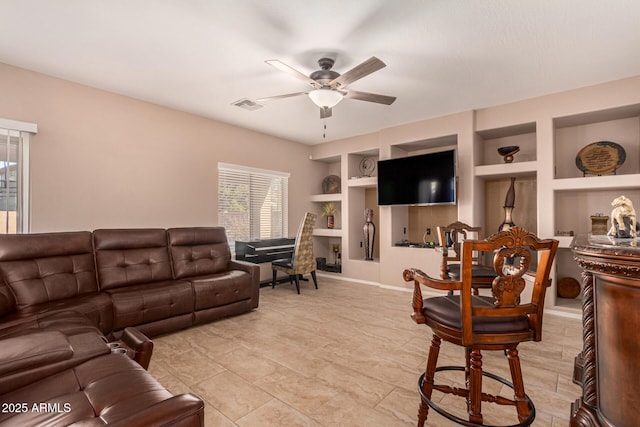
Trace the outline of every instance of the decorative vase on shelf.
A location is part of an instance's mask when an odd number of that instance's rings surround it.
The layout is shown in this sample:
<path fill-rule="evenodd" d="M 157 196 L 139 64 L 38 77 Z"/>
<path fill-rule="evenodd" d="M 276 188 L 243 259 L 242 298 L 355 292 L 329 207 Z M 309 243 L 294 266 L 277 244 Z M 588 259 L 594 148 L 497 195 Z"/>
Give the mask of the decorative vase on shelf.
<path fill-rule="evenodd" d="M 322 215 L 326 217 L 327 219 L 327 228 L 332 230 L 335 226 L 335 214 L 337 209 L 336 208 L 335 204 L 332 202 L 327 202 L 322 205 Z"/>
<path fill-rule="evenodd" d="M 330 229 L 334 229 L 335 225 L 335 219 L 334 215 L 327 215 L 327 228 Z"/>
<path fill-rule="evenodd" d="M 499 227 L 498 231 L 505 231 L 510 229 L 515 226 L 515 224 L 512 219 L 512 213 L 514 208 L 515 202 L 515 190 L 514 185 L 516 178 L 511 176 L 511 182 L 505 198 L 505 202 L 503 207 L 505 215 L 504 219 L 502 223 Z"/>
<path fill-rule="evenodd" d="M 373 216 L 374 214 L 372 209 L 366 208 L 364 214 L 365 212 L 365 223 L 363 227 L 364 237 L 365 256 L 365 260 L 373 260 L 373 250 L 375 239 L 375 226 L 373 222 Z"/>

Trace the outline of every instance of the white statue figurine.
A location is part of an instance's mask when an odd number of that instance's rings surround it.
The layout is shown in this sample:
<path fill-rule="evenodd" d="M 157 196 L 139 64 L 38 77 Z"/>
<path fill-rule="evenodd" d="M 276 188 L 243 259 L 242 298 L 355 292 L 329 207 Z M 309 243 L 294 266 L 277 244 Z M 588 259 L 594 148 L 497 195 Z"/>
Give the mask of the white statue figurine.
<path fill-rule="evenodd" d="M 619 196 L 613 200 L 611 204 L 613 207 L 611 214 L 611 227 L 607 235 L 622 238 L 636 238 L 636 214 L 632 202 L 624 196 Z"/>

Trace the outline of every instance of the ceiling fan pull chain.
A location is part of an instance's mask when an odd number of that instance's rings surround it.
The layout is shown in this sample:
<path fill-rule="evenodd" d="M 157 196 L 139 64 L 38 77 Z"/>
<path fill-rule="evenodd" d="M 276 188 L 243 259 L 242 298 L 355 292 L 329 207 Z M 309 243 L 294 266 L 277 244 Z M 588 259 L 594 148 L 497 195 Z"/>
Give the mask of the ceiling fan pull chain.
<path fill-rule="evenodd" d="M 326 123 L 326 119 L 325 117 L 324 122 L 323 138 L 324 139 L 326 139 L 326 127 L 327 129 Z"/>

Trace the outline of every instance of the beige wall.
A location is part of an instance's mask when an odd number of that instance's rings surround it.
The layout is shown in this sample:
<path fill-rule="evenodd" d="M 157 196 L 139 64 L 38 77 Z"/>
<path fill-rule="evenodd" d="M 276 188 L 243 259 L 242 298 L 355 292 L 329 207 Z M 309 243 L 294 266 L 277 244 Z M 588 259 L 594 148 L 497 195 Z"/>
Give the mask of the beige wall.
<path fill-rule="evenodd" d="M 309 160 L 310 146 L 278 138 L 141 101 L 6 65 L 0 63 L 0 117 L 10 119 L 36 123 L 39 131 L 31 142 L 31 231 L 90 230 L 103 227 L 160 227 L 217 225 L 217 161 L 289 172 L 290 235 L 294 234 L 305 211 L 310 209 L 309 195 L 315 192 L 325 173 L 323 166 Z"/>

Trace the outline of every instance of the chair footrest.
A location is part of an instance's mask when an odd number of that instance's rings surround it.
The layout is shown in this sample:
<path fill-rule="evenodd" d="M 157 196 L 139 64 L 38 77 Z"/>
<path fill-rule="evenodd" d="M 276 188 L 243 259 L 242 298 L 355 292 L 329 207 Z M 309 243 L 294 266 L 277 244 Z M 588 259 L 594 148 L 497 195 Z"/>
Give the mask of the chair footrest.
<path fill-rule="evenodd" d="M 422 390 L 425 375 L 423 372 L 418 381 L 418 390 L 422 400 L 431 408 L 444 417 L 458 424 L 470 427 L 523 427 L 530 426 L 533 422 L 535 418 L 535 407 L 529 396 L 525 394 L 525 398 L 530 409 L 530 414 L 525 420 L 518 424 L 504 425 L 499 426 L 487 424 L 475 423 L 469 421 L 461 418 L 447 411 L 439 406 L 424 394 Z M 469 394 L 469 390 L 455 387 L 435 385 L 434 383 L 433 389 L 443 393 L 452 394 L 466 398 Z M 485 401 L 502 405 L 515 405 L 515 401 L 499 396 L 495 396 L 483 393 L 482 400 Z M 499 382 L 513 389 L 514 387 L 512 383 L 501 377 L 491 373 L 483 371 L 482 375 Z M 436 372 L 445 371 L 465 371 L 465 367 L 457 366 L 442 366 L 435 369 Z"/>

